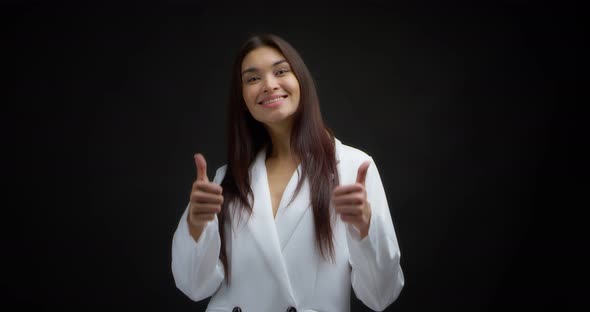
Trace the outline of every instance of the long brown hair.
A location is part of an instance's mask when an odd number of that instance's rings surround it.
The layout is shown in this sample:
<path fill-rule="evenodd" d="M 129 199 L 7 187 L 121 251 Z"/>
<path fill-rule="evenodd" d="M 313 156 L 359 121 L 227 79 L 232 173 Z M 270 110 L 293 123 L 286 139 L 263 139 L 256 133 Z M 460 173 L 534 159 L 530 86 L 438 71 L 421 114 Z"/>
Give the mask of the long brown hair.
<path fill-rule="evenodd" d="M 221 245 L 220 258 L 224 266 L 228 284 L 230 270 L 225 248 L 226 244 L 224 225 L 232 217 L 229 212 L 230 203 L 237 202 L 239 211 L 233 211 L 240 216 L 245 209 L 249 215 L 253 212 L 248 197 L 254 198 L 250 184 L 249 169 L 257 154 L 265 145 L 271 146 L 270 136 L 262 123 L 254 119 L 248 110 L 243 98 L 241 70 L 242 61 L 249 52 L 263 46 L 274 48 L 284 55 L 300 85 L 300 102 L 294 117 L 293 127 L 291 133 L 291 147 L 301 161 L 301 173 L 294 195 L 299 192 L 305 178 L 309 181 L 315 229 L 316 243 L 324 260 L 334 259 L 333 233 L 331 224 L 330 199 L 332 190 L 339 183 L 336 164 L 334 136 L 332 131 L 325 124 L 321 115 L 318 95 L 310 72 L 297 51 L 285 40 L 273 34 L 260 34 L 252 36 L 243 43 L 236 56 L 233 66 L 231 77 L 227 124 L 228 145 L 226 174 L 222 182 L 224 201 L 221 211 L 218 216 Z"/>

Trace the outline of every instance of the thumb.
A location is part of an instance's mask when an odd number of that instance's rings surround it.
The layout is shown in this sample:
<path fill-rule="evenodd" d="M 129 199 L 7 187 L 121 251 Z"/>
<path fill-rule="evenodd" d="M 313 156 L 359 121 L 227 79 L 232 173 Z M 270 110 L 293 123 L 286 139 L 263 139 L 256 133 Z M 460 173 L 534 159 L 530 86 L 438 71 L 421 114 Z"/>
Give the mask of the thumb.
<path fill-rule="evenodd" d="M 200 181 L 204 181 L 208 182 L 209 180 L 207 176 L 207 166 L 206 161 L 203 155 L 199 153 L 198 153 L 194 155 L 196 167 L 197 167 L 197 180 Z"/>
<path fill-rule="evenodd" d="M 368 160 L 364 162 L 359 166 L 357 176 L 356 182 L 364 185 L 365 184 L 366 176 L 368 169 L 370 165 L 370 160 L 369 162 Z"/>

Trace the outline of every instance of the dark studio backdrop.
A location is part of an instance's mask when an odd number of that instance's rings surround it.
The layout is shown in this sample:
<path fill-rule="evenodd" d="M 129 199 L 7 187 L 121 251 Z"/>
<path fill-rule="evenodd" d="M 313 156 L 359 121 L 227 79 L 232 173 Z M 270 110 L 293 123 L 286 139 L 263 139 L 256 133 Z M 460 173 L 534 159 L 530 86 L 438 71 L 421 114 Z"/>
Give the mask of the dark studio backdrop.
<path fill-rule="evenodd" d="M 10 57 L 6 57 L 14 93 L 3 109 L 8 177 L 4 188 L 14 201 L 6 206 L 3 233 L 6 274 L 2 280 L 3 295 L 20 304 L 48 310 L 55 308 L 179 311 L 204 311 L 207 302 L 193 303 L 175 287 L 170 267 L 172 236 L 187 202 L 190 187 L 196 175 L 192 154 L 202 152 L 208 161 L 209 177 L 225 162 L 225 112 L 231 62 L 238 46 L 252 32 L 274 32 L 298 48 L 317 82 L 324 119 L 342 142 L 363 150 L 374 157 L 385 186 L 401 250 L 406 284 L 399 298 L 385 311 L 502 311 L 512 307 L 566 311 L 578 291 L 565 269 L 574 265 L 568 258 L 582 242 L 559 227 L 560 213 L 574 203 L 568 154 L 571 146 L 564 136 L 579 125 L 561 112 L 566 96 L 556 91 L 559 84 L 573 84 L 576 53 L 569 53 L 570 39 L 566 34 L 573 21 L 563 21 L 564 8 L 542 7 L 531 1 L 511 1 L 469 5 L 415 2 L 411 5 L 372 0 L 350 6 L 292 2 L 288 3 L 206 4 L 187 1 L 171 5 L 134 8 L 35 3 L 3 5 Z M 352 295 L 352 311 L 370 311 Z"/>

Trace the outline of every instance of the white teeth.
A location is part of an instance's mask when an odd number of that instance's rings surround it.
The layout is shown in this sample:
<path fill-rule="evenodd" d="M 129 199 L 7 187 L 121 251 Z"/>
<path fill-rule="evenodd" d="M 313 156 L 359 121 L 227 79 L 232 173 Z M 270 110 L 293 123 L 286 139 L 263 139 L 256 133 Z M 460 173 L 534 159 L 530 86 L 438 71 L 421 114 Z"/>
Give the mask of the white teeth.
<path fill-rule="evenodd" d="M 263 102 L 262 105 L 269 104 L 279 101 L 285 98 L 283 97 L 279 97 L 268 101 Z"/>

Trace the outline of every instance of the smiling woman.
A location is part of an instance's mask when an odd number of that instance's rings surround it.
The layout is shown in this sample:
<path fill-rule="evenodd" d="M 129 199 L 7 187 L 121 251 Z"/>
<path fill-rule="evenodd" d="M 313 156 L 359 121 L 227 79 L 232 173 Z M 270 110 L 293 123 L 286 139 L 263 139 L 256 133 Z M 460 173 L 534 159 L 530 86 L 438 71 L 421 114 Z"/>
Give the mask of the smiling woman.
<path fill-rule="evenodd" d="M 267 125 L 289 127 L 291 127 L 294 114 L 298 108 L 300 97 L 300 89 L 298 79 L 293 73 L 288 62 L 280 52 L 275 49 L 268 47 L 261 47 L 250 52 L 244 59 L 242 63 L 243 97 L 248 108 L 253 117 L 258 121 Z"/>
<path fill-rule="evenodd" d="M 337 311 L 350 311 L 350 286 L 361 301 L 373 310 L 383 310 L 399 296 L 404 284 L 404 278 L 400 263 L 400 252 L 385 192 L 376 166 L 371 156 L 360 150 L 342 143 L 324 123 L 321 115 L 318 96 L 310 73 L 297 51 L 283 39 L 271 34 L 251 36 L 241 47 L 234 62 L 228 106 L 228 145 L 227 164 L 217 169 L 213 181 L 209 181 L 205 158 L 200 154 L 195 155 L 197 174 L 187 205 L 173 238 L 172 255 L 172 270 L 177 287 L 192 300 L 199 301 L 212 296 L 207 311 Z"/>

